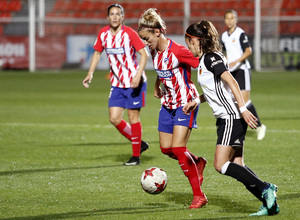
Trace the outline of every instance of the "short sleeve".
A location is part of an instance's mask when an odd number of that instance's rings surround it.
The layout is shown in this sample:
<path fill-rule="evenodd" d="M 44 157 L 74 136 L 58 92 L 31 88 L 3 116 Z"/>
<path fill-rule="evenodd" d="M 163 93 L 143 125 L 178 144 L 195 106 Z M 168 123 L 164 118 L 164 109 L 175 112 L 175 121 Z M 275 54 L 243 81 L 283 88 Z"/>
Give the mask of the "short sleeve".
<path fill-rule="evenodd" d="M 145 47 L 145 46 L 143 42 L 137 33 L 137 32 L 132 29 L 133 28 L 127 27 L 127 30 L 126 31 L 130 38 L 131 43 L 133 47 L 134 47 L 136 51 L 138 51 L 143 48 Z"/>
<path fill-rule="evenodd" d="M 251 47 L 247 36 L 245 33 L 241 33 L 240 38 L 240 43 L 243 50 L 244 51 L 247 49 L 245 48 Z"/>
<path fill-rule="evenodd" d="M 215 53 L 210 53 L 205 56 L 204 63 L 207 69 L 215 75 L 218 76 L 225 72 L 225 71 L 229 71 L 228 70 L 227 64 L 225 64 L 223 58 L 222 60 L 221 56 Z"/>
<path fill-rule="evenodd" d="M 179 61 L 179 62 L 187 64 L 192 67 L 195 68 L 197 68 L 199 64 L 199 57 L 194 57 L 194 56 L 191 51 L 186 48 L 187 47 L 182 46 L 176 51 L 174 51 L 174 53 Z"/>
<path fill-rule="evenodd" d="M 94 49 L 97 51 L 102 52 L 104 49 L 102 44 L 101 35 L 103 32 L 102 30 L 101 30 L 98 35 L 94 44 Z"/>

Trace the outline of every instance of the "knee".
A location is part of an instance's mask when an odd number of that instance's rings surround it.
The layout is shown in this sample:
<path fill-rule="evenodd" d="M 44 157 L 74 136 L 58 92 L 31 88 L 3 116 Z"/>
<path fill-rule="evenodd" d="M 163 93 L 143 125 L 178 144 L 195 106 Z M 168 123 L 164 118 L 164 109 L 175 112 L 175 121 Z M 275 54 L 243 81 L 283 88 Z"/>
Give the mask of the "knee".
<path fill-rule="evenodd" d="M 116 117 L 110 116 L 109 120 L 111 124 L 114 124 L 112 125 L 117 126 L 119 123 L 120 125 L 121 119 L 118 117 Z"/>
<path fill-rule="evenodd" d="M 230 162 L 228 161 L 224 163 L 225 162 L 214 161 L 214 166 L 215 170 L 221 174 L 225 174 L 225 173 Z"/>

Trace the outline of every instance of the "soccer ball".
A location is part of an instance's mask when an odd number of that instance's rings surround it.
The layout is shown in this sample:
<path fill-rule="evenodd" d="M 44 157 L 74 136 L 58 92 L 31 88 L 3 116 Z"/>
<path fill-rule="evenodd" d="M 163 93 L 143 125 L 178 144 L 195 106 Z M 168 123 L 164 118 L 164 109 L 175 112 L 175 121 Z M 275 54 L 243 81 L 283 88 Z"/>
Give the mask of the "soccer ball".
<path fill-rule="evenodd" d="M 141 178 L 141 185 L 145 192 L 152 194 L 158 194 L 162 192 L 166 188 L 167 184 L 167 174 L 161 169 L 156 167 L 152 167 L 150 168 L 145 170 L 142 175 Z"/>

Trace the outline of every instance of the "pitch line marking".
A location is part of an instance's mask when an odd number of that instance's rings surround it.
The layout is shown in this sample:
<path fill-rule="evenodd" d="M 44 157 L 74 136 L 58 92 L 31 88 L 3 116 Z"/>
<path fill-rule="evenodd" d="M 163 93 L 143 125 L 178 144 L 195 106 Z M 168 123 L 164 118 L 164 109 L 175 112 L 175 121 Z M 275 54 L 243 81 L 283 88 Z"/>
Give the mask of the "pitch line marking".
<path fill-rule="evenodd" d="M 97 124 L 99 125 L 77 124 L 55 124 L 51 123 L 47 124 L 43 123 L 39 124 L 40 123 L 0 123 L 0 126 L 4 126 L 21 127 L 74 127 L 93 128 L 106 128 L 106 129 L 110 128 L 114 128 L 114 126 L 112 125 L 103 125 Z M 300 133 L 300 130 L 294 130 L 296 129 L 290 130 L 271 129 L 267 129 L 267 132 L 274 133 Z M 210 127 L 198 127 L 198 129 L 205 129 L 214 130 L 217 128 L 213 126 L 208 126 Z M 142 127 L 157 129 L 157 125 L 150 125 L 148 126 L 144 126 Z"/>

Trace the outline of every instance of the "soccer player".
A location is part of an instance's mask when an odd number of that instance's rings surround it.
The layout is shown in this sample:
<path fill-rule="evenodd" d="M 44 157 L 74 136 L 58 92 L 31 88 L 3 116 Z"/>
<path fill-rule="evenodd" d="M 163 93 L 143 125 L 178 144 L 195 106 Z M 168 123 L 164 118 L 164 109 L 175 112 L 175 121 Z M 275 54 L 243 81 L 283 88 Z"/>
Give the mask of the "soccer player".
<path fill-rule="evenodd" d="M 161 110 L 160 108 L 158 127 L 161 152 L 178 161 L 181 168 L 185 175 L 188 179 L 192 188 L 193 194 L 193 200 L 189 208 L 192 209 L 201 207 L 207 203 L 207 199 L 201 188 L 201 184 L 203 180 L 203 170 L 206 164 L 206 160 L 201 157 L 197 157 L 190 152 L 187 148 L 187 144 L 192 128 L 197 128 L 196 120 L 198 108 L 195 108 L 189 115 L 185 115 L 182 110 L 183 106 L 188 102 L 199 103 L 198 93 L 195 86 L 191 80 L 191 66 L 197 68 L 200 59 L 194 57 L 188 49 L 165 37 L 165 33 L 166 27 L 165 23 L 157 13 L 155 9 L 151 8 L 143 13 L 138 23 L 138 33 L 150 50 L 152 57 L 154 69 L 156 70 L 157 76 L 155 85 L 154 96 L 161 99 Z"/>
<path fill-rule="evenodd" d="M 141 140 L 142 134 L 142 128 L 140 120 L 140 111 L 142 107 L 144 107 L 146 100 L 146 87 L 147 89 L 146 76 L 144 70 L 148 57 L 148 55 L 143 42 L 135 31 L 123 24 L 124 16 L 124 11 L 122 6 L 118 4 L 112 4 L 107 9 L 109 25 L 101 29 L 95 42 L 94 47 L 95 51 L 93 55 L 88 73 L 83 82 L 84 87 L 88 88 L 93 78 L 93 74 L 100 59 L 101 53 L 105 50 L 110 63 L 110 75 L 111 89 L 109 97 L 109 120 L 118 130 L 121 134 L 131 141 L 133 154 L 129 161 L 125 162 L 124 165 L 140 165 L 140 153 L 148 149 L 148 144 Z M 123 119 L 123 113 L 126 108 L 127 110 L 129 123 Z M 141 56 L 140 61 L 138 65 L 136 57 L 136 50 Z"/>
<path fill-rule="evenodd" d="M 223 33 L 221 38 L 223 46 L 226 52 L 226 56 L 229 64 L 229 69 L 231 73 L 234 77 L 238 83 L 242 93 L 247 108 L 258 120 L 258 125 L 256 129 L 257 135 L 257 139 L 261 140 L 265 137 L 266 127 L 259 119 L 257 112 L 254 105 L 251 101 L 250 97 L 251 83 L 251 67 L 249 61 L 246 59 L 252 54 L 252 50 L 248 40 L 247 36 L 244 31 L 239 27 L 237 27 L 238 16 L 236 10 L 229 10 L 225 13 L 224 20 L 228 30 Z"/>
<path fill-rule="evenodd" d="M 217 31 L 211 22 L 205 20 L 191 25 L 186 29 L 185 40 L 188 47 L 195 57 L 200 57 L 200 63 L 198 67 L 198 81 L 204 94 L 200 96 L 201 103 L 207 101 L 211 108 L 216 119 L 217 131 L 217 141 L 214 160 L 214 166 L 216 170 L 222 174 L 233 177 L 238 181 L 242 182 L 249 191 L 260 200 L 263 204 L 258 212 L 251 215 L 272 215 L 279 213 L 279 207 L 276 200 L 276 196 L 277 186 L 273 184 L 265 182 L 259 179 L 255 173 L 248 167 L 244 163 L 243 153 L 244 149 L 244 140 L 248 125 L 252 128 L 256 128 L 257 124 L 257 119 L 246 107 L 238 84 L 229 71 L 227 66 L 227 62 L 224 56 L 221 52 L 221 46 L 219 42 L 219 36 Z M 197 108 L 198 104 L 194 102 L 189 102 L 183 109 L 186 114 L 189 114 Z"/>

